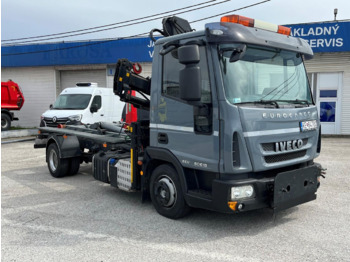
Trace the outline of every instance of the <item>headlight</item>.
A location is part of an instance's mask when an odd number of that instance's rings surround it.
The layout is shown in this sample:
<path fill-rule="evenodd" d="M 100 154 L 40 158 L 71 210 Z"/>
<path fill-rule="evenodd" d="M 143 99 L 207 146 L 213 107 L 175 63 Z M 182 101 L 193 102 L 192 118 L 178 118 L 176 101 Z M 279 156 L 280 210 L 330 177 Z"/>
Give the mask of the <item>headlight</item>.
<path fill-rule="evenodd" d="M 82 117 L 82 115 L 80 114 L 76 115 L 73 115 L 68 117 L 69 120 L 72 121 L 80 121 Z"/>
<path fill-rule="evenodd" d="M 246 186 L 231 187 L 231 200 L 241 199 L 245 198 L 249 198 L 253 196 L 254 194 L 254 189 L 252 185 L 244 185 Z"/>
<path fill-rule="evenodd" d="M 42 114 L 40 117 L 40 121 L 44 119 L 44 116 Z"/>

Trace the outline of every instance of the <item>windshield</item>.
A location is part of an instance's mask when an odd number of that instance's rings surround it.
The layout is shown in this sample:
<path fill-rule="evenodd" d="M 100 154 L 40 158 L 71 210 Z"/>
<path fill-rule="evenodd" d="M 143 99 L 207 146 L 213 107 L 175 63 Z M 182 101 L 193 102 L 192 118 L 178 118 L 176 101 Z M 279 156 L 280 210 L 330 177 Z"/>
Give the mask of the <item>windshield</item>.
<path fill-rule="evenodd" d="M 226 98 L 231 104 L 246 103 L 259 103 L 274 102 L 277 106 L 283 104 L 304 104 L 308 105 L 313 103 L 306 73 L 301 55 L 294 52 L 262 47 L 237 44 L 225 44 L 219 46 L 219 56 L 225 91 Z"/>
<path fill-rule="evenodd" d="M 53 109 L 74 109 L 72 110 L 84 109 L 88 107 L 91 98 L 91 94 L 66 94 L 64 95 L 60 95 L 55 102 L 52 108 Z"/>

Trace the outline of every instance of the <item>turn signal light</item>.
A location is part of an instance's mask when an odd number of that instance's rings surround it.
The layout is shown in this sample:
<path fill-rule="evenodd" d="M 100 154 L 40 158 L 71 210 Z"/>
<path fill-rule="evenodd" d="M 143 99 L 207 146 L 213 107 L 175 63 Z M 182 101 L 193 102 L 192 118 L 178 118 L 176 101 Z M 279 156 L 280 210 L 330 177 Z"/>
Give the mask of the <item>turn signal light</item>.
<path fill-rule="evenodd" d="M 287 27 L 277 25 L 259 20 L 246 17 L 237 15 L 229 15 L 221 18 L 220 22 L 227 22 L 240 24 L 245 26 L 250 27 L 258 28 L 274 32 L 281 34 L 287 35 L 289 36 L 291 32 L 291 29 Z"/>
<path fill-rule="evenodd" d="M 234 201 L 229 201 L 228 204 L 229 208 L 233 210 L 234 211 L 236 211 L 237 201 L 232 202 Z"/>

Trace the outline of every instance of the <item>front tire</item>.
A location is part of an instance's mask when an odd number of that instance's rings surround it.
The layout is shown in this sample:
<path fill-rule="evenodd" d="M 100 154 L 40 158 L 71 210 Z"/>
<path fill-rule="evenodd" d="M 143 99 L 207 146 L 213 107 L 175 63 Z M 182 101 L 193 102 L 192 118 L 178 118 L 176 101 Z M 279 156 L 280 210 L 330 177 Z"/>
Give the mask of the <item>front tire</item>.
<path fill-rule="evenodd" d="M 8 114 L 4 113 L 2 113 L 1 116 L 1 129 L 2 131 L 6 131 L 10 129 L 11 125 L 11 119 Z"/>
<path fill-rule="evenodd" d="M 69 165 L 69 160 L 67 159 L 63 159 L 59 157 L 59 151 L 57 146 L 54 142 L 48 146 L 46 154 L 48 168 L 52 176 L 56 178 L 64 177 L 68 173 Z"/>
<path fill-rule="evenodd" d="M 152 202 L 154 206 L 158 213 L 166 217 L 173 219 L 181 218 L 189 213 L 190 209 L 185 201 L 183 192 L 180 181 L 178 175 L 176 171 L 172 166 L 168 165 L 161 165 L 154 170 L 151 176 L 150 183 L 150 194 Z"/>

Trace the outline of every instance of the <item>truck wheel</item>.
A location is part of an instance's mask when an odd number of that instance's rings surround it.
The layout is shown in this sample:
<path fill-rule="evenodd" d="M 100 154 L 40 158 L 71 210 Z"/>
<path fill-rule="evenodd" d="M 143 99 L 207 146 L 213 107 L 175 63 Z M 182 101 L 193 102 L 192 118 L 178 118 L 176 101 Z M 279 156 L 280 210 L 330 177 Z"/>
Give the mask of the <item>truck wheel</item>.
<path fill-rule="evenodd" d="M 63 159 L 59 157 L 59 153 L 57 145 L 53 143 L 48 146 L 48 148 L 46 154 L 48 168 L 52 176 L 56 178 L 64 177 L 68 173 L 69 163 L 68 159 Z"/>
<path fill-rule="evenodd" d="M 72 175 L 70 176 L 77 174 L 79 170 L 80 166 L 80 158 L 76 158 L 77 157 L 73 158 L 70 158 L 69 161 L 69 166 L 68 175 Z"/>
<path fill-rule="evenodd" d="M 151 176 L 150 183 L 150 195 L 154 206 L 158 213 L 164 216 L 172 219 L 176 219 L 187 215 L 190 210 L 189 206 L 186 204 L 183 193 L 179 178 L 177 173 L 173 167 L 169 165 L 161 165 L 154 170 Z"/>
<path fill-rule="evenodd" d="M 6 131 L 10 129 L 11 125 L 11 120 L 9 116 L 7 114 L 3 113 L 1 115 L 1 129 L 2 131 Z"/>

